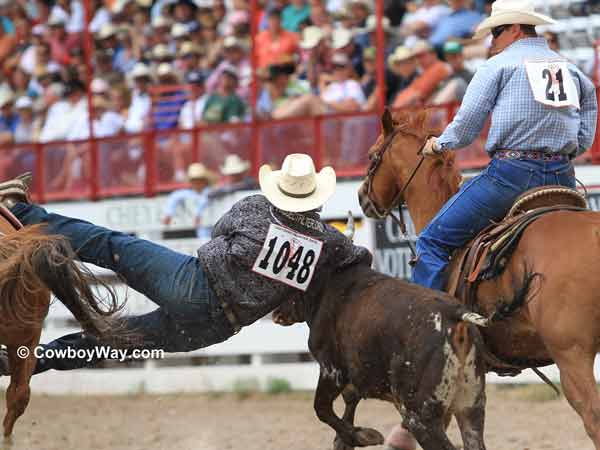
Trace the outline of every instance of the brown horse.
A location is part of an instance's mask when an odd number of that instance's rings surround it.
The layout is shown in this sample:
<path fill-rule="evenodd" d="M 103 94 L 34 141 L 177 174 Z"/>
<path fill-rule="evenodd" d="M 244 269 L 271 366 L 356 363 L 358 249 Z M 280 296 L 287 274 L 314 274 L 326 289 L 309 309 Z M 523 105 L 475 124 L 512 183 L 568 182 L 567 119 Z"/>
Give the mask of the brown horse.
<path fill-rule="evenodd" d="M 6 346 L 11 370 L 11 380 L 6 395 L 7 411 L 3 424 L 5 438 L 11 435 L 15 422 L 23 413 L 28 405 L 30 394 L 29 382 L 36 364 L 34 349 L 38 345 L 44 320 L 48 312 L 52 292 L 64 304 L 81 324 L 85 332 L 97 337 L 107 339 L 111 336 L 119 336 L 121 328 L 119 318 L 109 317 L 121 308 L 111 290 L 105 300 L 97 298 L 87 283 L 98 282 L 91 274 L 77 265 L 75 255 L 65 237 L 44 234 L 41 224 L 7 232 L 0 239 L 0 343 Z M 5 219 L 1 218 L 0 230 L 6 232 L 7 226 Z"/>
<path fill-rule="evenodd" d="M 483 331 L 490 349 L 504 361 L 520 362 L 522 367 L 533 367 L 556 363 L 560 370 L 560 379 L 566 398 L 582 419 L 586 430 L 597 450 L 600 450 L 600 399 L 593 371 L 595 355 L 600 349 L 600 294 L 600 278 L 594 272 L 600 265 L 600 214 L 593 212 L 556 211 L 543 216 L 527 228 L 504 272 L 497 278 L 480 283 L 476 293 L 477 305 L 481 313 L 490 314 L 502 299 L 513 298 L 515 289 L 515 280 L 524 280 L 523 275 L 529 270 L 539 274 L 532 283 L 524 306 L 509 318 Z M 427 112 L 401 113 L 394 120 L 387 110 L 382 117 L 382 133 L 369 152 L 372 164 L 367 178 L 358 191 L 364 213 L 369 217 L 382 218 L 402 201 L 406 203 L 418 234 L 459 188 L 461 176 L 451 151 L 430 159 L 425 159 L 408 186 L 408 181 L 421 159 L 420 151 L 429 135 L 436 133 L 428 127 L 429 118 Z M 449 269 L 450 278 L 457 268 L 451 265 Z"/>

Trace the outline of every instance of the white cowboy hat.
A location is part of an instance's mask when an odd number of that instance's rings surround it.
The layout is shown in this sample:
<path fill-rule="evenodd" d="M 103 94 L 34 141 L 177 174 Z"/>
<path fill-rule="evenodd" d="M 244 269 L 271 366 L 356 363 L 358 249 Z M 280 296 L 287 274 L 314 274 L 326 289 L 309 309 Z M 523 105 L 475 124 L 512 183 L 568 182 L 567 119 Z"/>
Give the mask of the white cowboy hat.
<path fill-rule="evenodd" d="M 0 107 L 2 107 L 6 105 L 14 102 L 14 94 L 10 88 L 1 88 L 0 91 Z"/>
<path fill-rule="evenodd" d="M 151 78 L 151 72 L 150 68 L 143 63 L 136 63 L 131 72 L 131 77 L 132 79 L 145 77 L 150 78 Z"/>
<path fill-rule="evenodd" d="M 193 163 L 188 167 L 187 174 L 187 178 L 189 181 L 193 180 L 204 179 L 211 183 L 215 180 L 216 176 L 213 172 L 206 168 L 205 164 L 199 163 Z"/>
<path fill-rule="evenodd" d="M 226 156 L 224 163 L 220 168 L 221 173 L 224 175 L 233 175 L 242 173 L 248 170 L 251 166 L 250 162 L 242 159 L 236 154 L 231 154 Z"/>
<path fill-rule="evenodd" d="M 353 35 L 352 31 L 345 28 L 337 28 L 332 32 L 331 39 L 332 41 L 331 46 L 334 50 L 338 50 L 347 46 L 352 42 Z"/>
<path fill-rule="evenodd" d="M 335 171 L 330 167 L 325 167 L 317 174 L 311 156 L 304 154 L 289 154 L 285 159 L 280 170 L 273 171 L 269 165 L 263 165 L 259 172 L 259 183 L 262 192 L 271 204 L 284 211 L 293 212 L 304 212 L 316 209 L 323 205 L 335 192 L 336 182 Z"/>
<path fill-rule="evenodd" d="M 409 49 L 403 46 L 398 46 L 394 51 L 387 59 L 388 65 L 392 65 L 396 63 L 408 60 L 414 56 L 413 52 Z"/>
<path fill-rule="evenodd" d="M 313 26 L 309 26 L 304 28 L 302 32 L 302 38 L 299 45 L 303 49 L 307 50 L 316 47 L 323 38 L 324 34 L 320 27 Z"/>
<path fill-rule="evenodd" d="M 533 2 L 524 0 L 497 0 L 492 5 L 492 11 L 490 16 L 478 25 L 473 39 L 479 39 L 484 37 L 494 28 L 503 25 L 521 24 L 538 26 L 536 25 L 556 24 L 557 22 L 550 17 L 536 12 Z"/>
<path fill-rule="evenodd" d="M 369 33 L 375 31 L 377 27 L 377 15 L 370 15 L 367 19 L 365 27 L 356 29 L 356 33 Z M 391 20 L 387 17 L 382 17 L 382 27 L 385 33 L 391 31 Z"/>

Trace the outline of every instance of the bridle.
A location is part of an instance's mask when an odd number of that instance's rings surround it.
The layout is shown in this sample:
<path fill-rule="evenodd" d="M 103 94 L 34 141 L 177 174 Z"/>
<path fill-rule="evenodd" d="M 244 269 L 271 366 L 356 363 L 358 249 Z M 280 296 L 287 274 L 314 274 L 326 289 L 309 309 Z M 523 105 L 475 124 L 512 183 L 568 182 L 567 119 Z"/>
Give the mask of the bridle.
<path fill-rule="evenodd" d="M 377 215 L 379 219 L 383 219 L 389 215 L 400 228 L 401 233 L 408 244 L 414 259 L 416 256 L 416 251 L 412 242 L 408 239 L 406 227 L 402 212 L 402 208 L 404 204 L 404 194 L 420 168 L 425 158 L 422 154 L 423 149 L 430 136 L 426 137 L 420 149 L 416 154 L 421 154 L 419 161 L 413 170 L 407 181 L 392 201 L 389 208 L 380 213 L 379 209 L 371 196 L 373 189 L 373 179 L 377 170 L 381 164 L 386 151 L 391 148 L 394 140 L 399 134 L 409 135 L 419 139 L 422 137 L 408 130 L 403 126 L 397 126 L 385 139 L 380 148 L 370 156 L 370 164 L 367 172 L 366 181 L 366 198 L 372 210 Z M 398 217 L 394 214 L 393 209 L 398 207 Z"/>

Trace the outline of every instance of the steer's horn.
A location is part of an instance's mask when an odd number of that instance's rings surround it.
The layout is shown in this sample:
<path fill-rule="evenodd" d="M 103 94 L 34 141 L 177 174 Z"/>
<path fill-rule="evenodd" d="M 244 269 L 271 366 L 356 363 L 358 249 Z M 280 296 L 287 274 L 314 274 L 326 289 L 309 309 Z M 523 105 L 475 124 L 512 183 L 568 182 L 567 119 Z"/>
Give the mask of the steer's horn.
<path fill-rule="evenodd" d="M 351 211 L 348 211 L 348 217 L 345 230 L 343 234 L 350 240 L 352 241 L 354 237 L 355 231 L 355 225 L 353 216 Z"/>
<path fill-rule="evenodd" d="M 463 313 L 461 317 L 462 321 L 466 322 L 482 327 L 487 327 L 489 324 L 489 319 L 486 318 L 478 314 L 471 312 L 467 313 Z"/>

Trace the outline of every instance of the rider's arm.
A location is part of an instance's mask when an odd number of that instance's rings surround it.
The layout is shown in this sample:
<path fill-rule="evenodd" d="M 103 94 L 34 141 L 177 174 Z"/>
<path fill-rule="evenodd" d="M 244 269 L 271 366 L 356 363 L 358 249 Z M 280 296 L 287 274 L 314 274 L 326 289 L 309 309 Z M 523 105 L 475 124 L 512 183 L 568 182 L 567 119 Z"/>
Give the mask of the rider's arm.
<path fill-rule="evenodd" d="M 437 142 L 443 150 L 456 149 L 468 146 L 478 137 L 482 130 L 489 114 L 494 107 L 499 90 L 501 75 L 501 70 L 484 63 L 484 65 L 478 69 L 467 89 L 461 106 L 453 120 L 442 134 L 437 140 Z"/>
<path fill-rule="evenodd" d="M 579 77 L 581 89 L 580 108 L 580 126 L 578 136 L 578 145 L 577 156 L 585 152 L 591 147 L 595 137 L 597 122 L 598 107 L 597 103 L 596 90 L 591 80 L 582 74 Z"/>
<path fill-rule="evenodd" d="M 164 210 L 164 215 L 167 217 L 172 217 L 175 215 L 177 207 L 184 201 L 187 194 L 187 190 L 181 189 L 173 192 L 168 196 Z"/>

